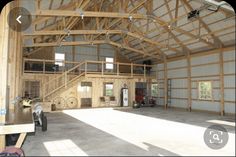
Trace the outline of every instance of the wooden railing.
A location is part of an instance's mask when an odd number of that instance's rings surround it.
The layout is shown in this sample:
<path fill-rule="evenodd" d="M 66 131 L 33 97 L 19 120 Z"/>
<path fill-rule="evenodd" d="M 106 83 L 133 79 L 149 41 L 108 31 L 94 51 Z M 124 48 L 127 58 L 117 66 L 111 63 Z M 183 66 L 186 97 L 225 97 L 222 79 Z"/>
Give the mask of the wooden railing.
<path fill-rule="evenodd" d="M 43 85 L 43 98 L 44 100 L 49 96 L 57 91 L 62 88 L 66 88 L 68 84 L 76 80 L 82 76 L 88 76 L 103 77 L 107 76 L 116 77 L 130 77 L 128 78 L 138 77 L 145 78 L 152 77 L 152 78 L 156 76 L 156 72 L 151 70 L 153 66 L 153 65 L 134 64 L 132 63 L 107 62 L 101 61 L 86 61 L 78 63 L 75 66 L 68 70 L 64 72 L 63 72 L 54 78 L 49 80 L 48 82 Z M 45 73 L 45 71 L 42 72 Z"/>
<path fill-rule="evenodd" d="M 78 64 L 79 62 L 66 61 L 54 60 L 35 59 L 30 59 L 24 58 L 23 61 L 23 67 L 24 73 L 39 73 L 48 74 L 53 73 L 53 74 L 65 72 L 66 71 Z"/>
<path fill-rule="evenodd" d="M 58 90 L 65 87 L 66 88 L 69 83 L 74 81 L 80 77 L 84 75 L 84 71 L 80 69 L 84 69 L 85 63 L 86 62 L 81 62 L 69 70 L 64 72 L 58 76 L 50 80 L 46 83 L 43 86 L 43 100 Z"/>

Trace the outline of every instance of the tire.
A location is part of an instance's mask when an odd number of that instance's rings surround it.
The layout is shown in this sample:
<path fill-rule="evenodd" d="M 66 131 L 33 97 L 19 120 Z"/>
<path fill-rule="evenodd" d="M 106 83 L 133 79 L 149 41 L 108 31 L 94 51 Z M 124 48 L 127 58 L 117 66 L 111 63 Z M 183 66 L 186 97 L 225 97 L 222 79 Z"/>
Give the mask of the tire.
<path fill-rule="evenodd" d="M 47 131 L 47 117 L 45 116 L 43 116 L 42 121 L 42 131 Z"/>

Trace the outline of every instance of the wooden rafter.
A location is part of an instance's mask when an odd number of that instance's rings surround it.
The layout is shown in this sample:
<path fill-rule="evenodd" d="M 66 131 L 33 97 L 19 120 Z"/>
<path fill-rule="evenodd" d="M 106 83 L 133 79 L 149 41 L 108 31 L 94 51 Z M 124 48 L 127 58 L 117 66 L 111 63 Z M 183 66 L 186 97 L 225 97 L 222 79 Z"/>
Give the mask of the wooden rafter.
<path fill-rule="evenodd" d="M 204 21 L 199 17 L 198 20 L 205 29 L 210 33 L 212 31 L 210 29 Z M 213 34 L 211 34 L 211 36 L 214 40 L 215 45 L 219 44 L 222 45 L 224 44 Z M 181 0 L 182 3 L 186 5 L 189 10 L 193 10 L 193 8 L 189 3 L 189 2 L 185 0 Z"/>

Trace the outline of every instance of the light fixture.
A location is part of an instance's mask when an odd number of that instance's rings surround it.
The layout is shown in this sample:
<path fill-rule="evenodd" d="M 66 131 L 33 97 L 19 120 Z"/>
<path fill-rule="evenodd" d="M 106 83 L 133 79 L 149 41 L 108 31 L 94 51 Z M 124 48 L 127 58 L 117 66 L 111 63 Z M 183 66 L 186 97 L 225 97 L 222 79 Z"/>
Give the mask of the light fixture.
<path fill-rule="evenodd" d="M 82 13 L 80 14 L 82 21 L 84 18 L 84 14 Z"/>
<path fill-rule="evenodd" d="M 133 18 L 130 14 L 129 18 L 130 22 L 131 22 Z"/>
<path fill-rule="evenodd" d="M 168 25 L 168 29 L 172 28 L 171 27 L 171 25 Z"/>

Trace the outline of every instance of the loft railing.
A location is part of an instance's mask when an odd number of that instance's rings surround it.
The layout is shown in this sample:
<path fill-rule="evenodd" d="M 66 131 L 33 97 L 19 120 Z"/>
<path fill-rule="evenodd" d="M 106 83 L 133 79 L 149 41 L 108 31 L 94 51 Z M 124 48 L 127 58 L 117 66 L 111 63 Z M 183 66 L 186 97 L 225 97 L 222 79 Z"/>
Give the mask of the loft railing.
<path fill-rule="evenodd" d="M 23 61 L 23 67 L 24 73 L 35 73 L 52 74 L 61 73 L 66 71 L 78 64 L 80 62 L 65 61 L 57 60 L 53 60 L 35 59 L 30 59 L 24 58 Z"/>
<path fill-rule="evenodd" d="M 129 63 L 112 62 L 98 61 L 94 61 L 74 62 L 64 61 L 64 68 L 61 69 L 57 71 L 49 71 L 46 67 L 47 63 L 55 64 L 55 60 L 42 60 L 28 59 L 24 59 L 24 67 L 26 63 L 37 63 L 39 68 L 40 66 L 41 64 L 43 68 L 38 70 L 32 69 L 24 69 L 24 73 L 34 73 L 53 74 L 57 74 L 54 78 L 50 78 L 47 83 L 46 82 L 43 86 L 43 99 L 47 98 L 49 96 L 57 91 L 62 88 L 66 88 L 68 84 L 76 80 L 82 76 L 90 76 L 103 77 L 107 76 L 118 77 L 125 77 L 134 78 L 132 77 L 146 78 L 150 77 L 155 78 L 156 76 L 155 65 L 149 65 Z M 70 68 L 69 69 L 70 66 L 74 66 Z"/>

